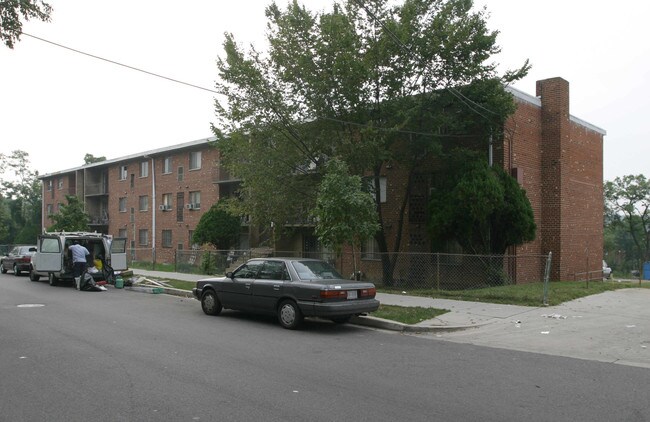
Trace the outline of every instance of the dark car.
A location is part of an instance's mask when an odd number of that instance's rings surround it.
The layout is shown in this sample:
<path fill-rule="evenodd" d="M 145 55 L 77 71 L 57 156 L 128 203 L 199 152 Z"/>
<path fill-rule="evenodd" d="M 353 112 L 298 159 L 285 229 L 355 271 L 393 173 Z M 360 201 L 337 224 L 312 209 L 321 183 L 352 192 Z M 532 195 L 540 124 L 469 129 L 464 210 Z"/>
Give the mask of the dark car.
<path fill-rule="evenodd" d="M 17 277 L 19 275 L 23 272 L 29 273 L 31 269 L 31 259 L 36 251 L 36 246 L 16 246 L 10 251 L 8 255 L 1 258 L 0 263 L 0 270 L 3 274 L 10 270 L 12 270 Z"/>
<path fill-rule="evenodd" d="M 318 317 L 328 319 L 336 323 L 347 323 L 352 316 L 374 311 L 378 309 L 380 302 L 375 299 L 376 289 L 373 283 L 346 280 L 327 262 L 314 259 L 288 258 L 264 258 L 250 260 L 225 277 L 201 279 L 192 291 L 196 299 L 200 300 L 204 312 L 209 315 L 218 315 L 222 308 L 276 315 L 282 327 L 293 330 L 300 325 L 304 317 Z"/>

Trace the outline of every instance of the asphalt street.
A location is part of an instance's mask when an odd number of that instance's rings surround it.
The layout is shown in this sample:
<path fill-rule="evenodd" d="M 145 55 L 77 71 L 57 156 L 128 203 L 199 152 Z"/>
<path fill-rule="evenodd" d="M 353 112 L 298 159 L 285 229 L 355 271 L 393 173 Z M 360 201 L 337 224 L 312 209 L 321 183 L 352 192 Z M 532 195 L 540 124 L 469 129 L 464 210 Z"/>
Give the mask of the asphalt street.
<path fill-rule="evenodd" d="M 0 421 L 146 421 L 150 420 L 381 421 L 479 420 L 484 421 L 575 421 L 648 420 L 650 405 L 650 370 L 628 366 L 451 342 L 352 325 L 336 325 L 326 321 L 310 320 L 301 331 L 283 330 L 274 319 L 227 311 L 217 318 L 204 315 L 197 300 L 166 295 L 138 293 L 110 288 L 107 292 L 79 292 L 68 286 L 51 287 L 45 283 L 7 274 L 0 277 Z"/>

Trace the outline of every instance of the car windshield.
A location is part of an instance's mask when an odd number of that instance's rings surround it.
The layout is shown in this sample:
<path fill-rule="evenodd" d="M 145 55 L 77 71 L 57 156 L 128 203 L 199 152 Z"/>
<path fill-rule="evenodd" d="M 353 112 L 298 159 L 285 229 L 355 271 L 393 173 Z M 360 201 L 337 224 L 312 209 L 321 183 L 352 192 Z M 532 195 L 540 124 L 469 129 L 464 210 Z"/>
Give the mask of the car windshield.
<path fill-rule="evenodd" d="M 306 280 L 315 279 L 341 279 L 342 277 L 331 265 L 323 261 L 292 261 L 292 265 L 296 271 L 300 279 Z"/>

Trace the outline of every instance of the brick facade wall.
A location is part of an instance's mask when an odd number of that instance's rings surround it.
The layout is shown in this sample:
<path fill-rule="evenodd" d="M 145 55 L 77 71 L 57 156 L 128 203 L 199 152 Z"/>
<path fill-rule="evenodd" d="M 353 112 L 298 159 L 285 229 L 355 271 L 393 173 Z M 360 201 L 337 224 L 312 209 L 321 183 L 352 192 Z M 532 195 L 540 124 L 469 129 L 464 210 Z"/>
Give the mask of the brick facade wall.
<path fill-rule="evenodd" d="M 514 96 L 518 108 L 505 124 L 503 139 L 494 139 L 494 162 L 508 170 L 524 188 L 533 208 L 537 231 L 537 239 L 507 252 L 519 255 L 553 253 L 552 280 L 572 280 L 579 273 L 598 270 L 601 264 L 603 243 L 603 131 L 570 116 L 569 83 L 559 77 L 537 82 L 537 98 L 520 93 Z M 122 159 L 112 160 L 108 163 L 43 177 L 43 200 L 44 228 L 52 224 L 46 214 L 48 204 L 57 212 L 56 204 L 65 202 L 65 194 L 76 194 L 82 198 L 86 197 L 87 211 L 97 212 L 103 206 L 101 201 L 90 201 L 85 191 L 89 183 L 96 184 L 101 177 L 94 173 L 103 167 L 108 181 L 105 207 L 109 217 L 107 232 L 115 237 L 125 231 L 138 260 L 152 260 L 152 249 L 155 245 L 156 262 L 173 262 L 175 250 L 191 248 L 190 234 L 195 228 L 203 212 L 218 200 L 217 169 L 218 152 L 205 140 Z M 420 218 L 426 211 L 432 170 L 436 165 L 434 158 L 425 163 L 413 175 L 393 162 L 381 168 L 381 175 L 386 178 L 386 200 L 381 206 L 389 252 L 393 250 L 397 237 L 401 235 L 400 252 L 430 252 L 430 247 L 425 218 Z M 543 260 L 533 265 L 519 266 L 516 278 L 535 279 L 528 274 L 542 274 Z M 197 210 L 186 209 L 191 193 L 201 191 L 201 208 Z M 201 151 L 201 169 L 189 170 L 191 151 Z M 412 184 L 411 199 L 403 204 L 404 193 L 409 183 L 409 176 Z M 165 193 L 169 195 L 170 210 L 160 210 Z M 141 162 L 148 162 L 148 175 L 140 178 Z M 140 229 L 149 231 L 146 244 L 140 243 Z M 141 196 L 148 196 L 148 208 L 140 211 Z M 171 158 L 170 172 L 163 171 L 165 157 Z M 120 180 L 120 166 L 127 166 L 126 179 Z M 167 245 L 163 245 L 163 231 L 172 236 Z M 400 229 L 399 216 L 404 204 L 404 225 Z M 178 180 L 179 167 L 183 167 L 183 180 Z M 125 210 L 120 211 L 120 198 L 125 202 Z M 152 186 L 155 176 L 155 198 Z M 301 241 L 286 244 L 301 245 Z M 47 189 L 52 180 L 52 190 Z"/>

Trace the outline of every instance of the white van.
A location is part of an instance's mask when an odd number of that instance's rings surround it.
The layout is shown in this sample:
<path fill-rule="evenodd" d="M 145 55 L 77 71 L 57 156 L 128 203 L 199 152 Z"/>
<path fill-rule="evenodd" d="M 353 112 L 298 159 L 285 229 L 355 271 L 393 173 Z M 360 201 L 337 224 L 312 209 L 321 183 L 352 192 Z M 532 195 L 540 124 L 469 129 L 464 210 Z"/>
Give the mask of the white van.
<path fill-rule="evenodd" d="M 31 261 L 30 280 L 37 281 L 42 277 L 48 277 L 49 284 L 53 286 L 60 280 L 74 280 L 72 269 L 72 259 L 68 247 L 77 241 L 89 250 L 88 267 L 94 266 L 96 260 L 110 267 L 115 271 L 127 270 L 126 245 L 127 238 L 116 238 L 96 232 L 57 232 L 55 233 L 44 233 L 38 236 L 37 249 Z M 91 274 L 97 280 L 104 280 L 106 275 L 103 270 Z"/>

